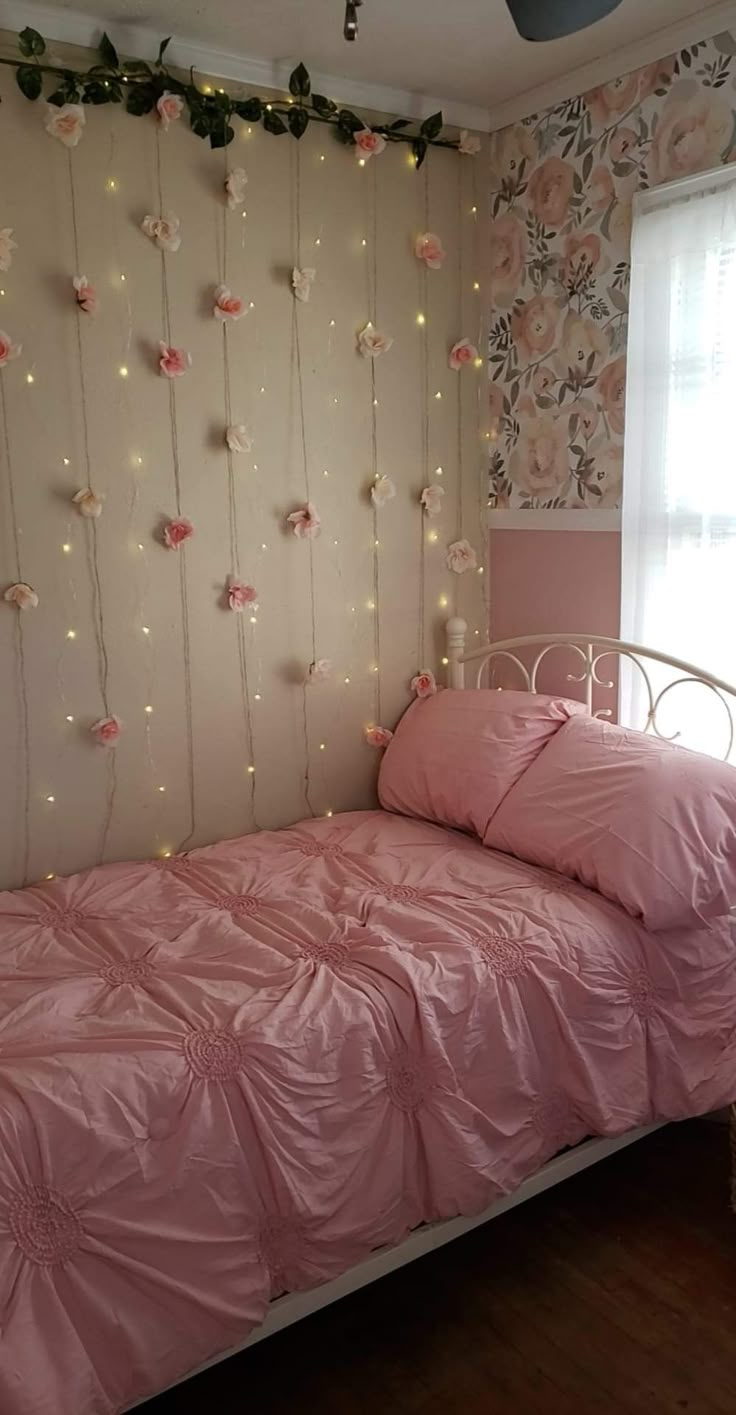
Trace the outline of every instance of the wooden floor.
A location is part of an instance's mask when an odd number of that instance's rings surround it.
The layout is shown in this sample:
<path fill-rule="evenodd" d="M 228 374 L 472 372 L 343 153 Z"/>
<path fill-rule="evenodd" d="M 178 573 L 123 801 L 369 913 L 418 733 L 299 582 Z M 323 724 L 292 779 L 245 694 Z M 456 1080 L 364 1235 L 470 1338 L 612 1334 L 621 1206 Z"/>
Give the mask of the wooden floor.
<path fill-rule="evenodd" d="M 681 1415 L 736 1415 L 736 1218 L 728 1209 L 727 1128 L 707 1122 L 667 1128 L 453 1243 L 141 1407 L 143 1415 L 365 1415 Z"/>

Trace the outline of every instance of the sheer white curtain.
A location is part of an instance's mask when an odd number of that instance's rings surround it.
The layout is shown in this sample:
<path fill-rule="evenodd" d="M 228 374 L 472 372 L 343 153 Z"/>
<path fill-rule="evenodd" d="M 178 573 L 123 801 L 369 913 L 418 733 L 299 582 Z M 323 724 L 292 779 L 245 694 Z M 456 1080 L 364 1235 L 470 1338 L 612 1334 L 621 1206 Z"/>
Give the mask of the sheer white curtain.
<path fill-rule="evenodd" d="M 736 170 L 727 170 L 647 194 L 638 200 L 633 232 L 627 395 L 623 531 L 622 636 L 686 660 L 736 684 Z M 722 751 L 725 711 L 703 688 L 684 688 L 668 695 L 662 725 L 667 732 L 678 730 L 683 741 L 702 750 Z M 634 669 L 622 675 L 621 721 L 640 727 L 647 708 Z"/>

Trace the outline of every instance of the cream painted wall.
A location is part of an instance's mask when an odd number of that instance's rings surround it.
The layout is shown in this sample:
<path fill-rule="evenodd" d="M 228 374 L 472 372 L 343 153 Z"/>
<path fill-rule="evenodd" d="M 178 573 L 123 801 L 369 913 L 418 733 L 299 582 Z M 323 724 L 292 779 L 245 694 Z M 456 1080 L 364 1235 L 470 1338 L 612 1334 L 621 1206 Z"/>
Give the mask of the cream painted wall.
<path fill-rule="evenodd" d="M 0 588 L 24 579 L 39 593 L 39 607 L 24 613 L 0 601 L 0 886 L 11 886 L 107 860 L 156 855 L 306 816 L 372 805 L 378 756 L 362 739 L 367 722 L 393 726 L 409 699 L 409 680 L 420 666 L 440 667 L 443 621 L 455 609 L 485 635 L 484 575 L 453 575 L 445 565 L 446 545 L 462 535 L 484 556 L 485 370 L 449 370 L 450 345 L 465 335 L 482 347 L 485 159 L 433 151 L 419 174 L 410 169 L 404 147 L 391 148 L 364 168 L 323 129 L 311 129 L 300 143 L 242 127 L 226 152 L 212 152 L 179 122 L 168 133 L 113 108 L 89 109 L 83 140 L 71 154 L 44 131 L 45 103 L 28 104 L 5 69 L 0 76 L 0 228 L 12 227 L 18 247 L 0 281 L 0 327 L 23 345 L 22 355 L 0 371 Z M 139 229 L 142 218 L 163 210 L 181 218 L 182 248 L 163 256 Z M 222 607 L 223 586 L 237 567 L 259 592 L 257 624 Z M 192 353 L 192 370 L 173 384 L 158 375 L 158 346 L 169 315 L 172 341 Z M 308 489 L 324 520 L 320 539 L 301 543 L 285 527 L 285 516 L 305 501 Z M 255 307 L 225 330 L 212 316 L 213 288 L 223 280 Z M 375 364 L 375 408 L 371 364 L 356 353 L 356 334 L 369 317 L 396 342 Z M 176 451 L 180 507 L 196 526 L 194 538 L 177 553 L 161 545 L 160 523 L 177 513 Z M 449 254 L 442 271 L 428 271 L 413 254 L 413 237 L 427 227 L 440 233 Z M 108 708 L 125 722 L 114 752 L 97 746 L 88 729 Z M 226 209 L 223 186 L 229 167 L 248 171 L 246 215 Z M 95 317 L 77 313 L 71 281 L 80 272 L 98 288 L 101 309 Z M 288 279 L 294 262 L 318 268 L 310 303 L 295 304 Z M 253 453 L 228 457 L 223 431 L 229 421 L 246 423 L 253 432 Z M 99 521 L 82 520 L 70 498 L 89 483 L 106 499 Z M 368 492 L 375 469 L 392 477 L 396 499 L 374 514 Z M 423 521 L 419 493 L 434 480 L 446 490 L 441 518 Z M 313 657 L 332 659 L 332 677 L 318 688 L 302 686 Z"/>

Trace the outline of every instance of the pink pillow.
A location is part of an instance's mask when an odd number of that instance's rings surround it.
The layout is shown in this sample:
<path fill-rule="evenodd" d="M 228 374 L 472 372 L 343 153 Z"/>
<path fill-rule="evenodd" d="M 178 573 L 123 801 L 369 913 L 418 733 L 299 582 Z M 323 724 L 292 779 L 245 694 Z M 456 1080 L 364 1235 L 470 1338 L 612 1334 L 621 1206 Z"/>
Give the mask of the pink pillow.
<path fill-rule="evenodd" d="M 388 810 L 473 832 L 482 838 L 490 818 L 512 786 L 571 715 L 586 711 L 581 703 L 520 692 L 483 690 L 444 690 L 431 697 L 413 703 L 403 717 L 383 758 L 378 786 L 381 805 Z"/>
<path fill-rule="evenodd" d="M 621 905 L 649 929 L 697 928 L 728 913 L 736 900 L 736 769 L 717 760 L 596 719 L 581 716 L 568 722 L 505 799 L 484 834 L 484 844 L 578 880 Z"/>

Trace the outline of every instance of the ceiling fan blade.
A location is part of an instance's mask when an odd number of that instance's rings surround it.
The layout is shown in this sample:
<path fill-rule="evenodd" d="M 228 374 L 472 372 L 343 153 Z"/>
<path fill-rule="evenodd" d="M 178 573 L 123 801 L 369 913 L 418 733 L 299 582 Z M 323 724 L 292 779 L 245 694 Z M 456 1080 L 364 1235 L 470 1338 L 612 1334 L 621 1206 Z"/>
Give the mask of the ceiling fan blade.
<path fill-rule="evenodd" d="M 507 4 L 517 28 L 523 38 L 533 41 L 546 41 L 570 35 L 600 20 L 617 8 L 622 0 L 507 0 Z"/>

